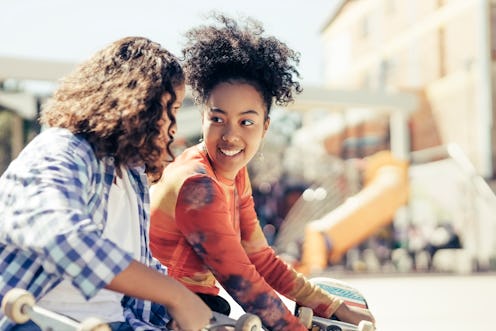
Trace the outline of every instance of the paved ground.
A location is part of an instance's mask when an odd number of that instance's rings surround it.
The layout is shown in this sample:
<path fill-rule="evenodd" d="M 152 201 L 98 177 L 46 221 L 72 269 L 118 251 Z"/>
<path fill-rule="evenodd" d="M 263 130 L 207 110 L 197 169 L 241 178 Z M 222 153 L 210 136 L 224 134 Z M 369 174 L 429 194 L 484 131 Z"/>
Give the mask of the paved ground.
<path fill-rule="evenodd" d="M 370 307 L 376 318 L 378 331 L 485 331 L 496 330 L 496 274 L 458 275 L 427 275 L 364 276 L 356 277 L 338 277 L 358 287 L 368 299 Z M 243 312 L 239 306 L 233 304 L 233 311 L 232 316 L 238 316 Z"/>
<path fill-rule="evenodd" d="M 456 276 L 434 276 L 421 276 L 349 279 L 346 280 L 351 282 L 361 289 L 368 298 L 370 306 L 376 318 L 378 331 L 461 331 L 471 330 L 475 331 L 496 330 L 495 322 L 496 310 L 496 275 Z"/>

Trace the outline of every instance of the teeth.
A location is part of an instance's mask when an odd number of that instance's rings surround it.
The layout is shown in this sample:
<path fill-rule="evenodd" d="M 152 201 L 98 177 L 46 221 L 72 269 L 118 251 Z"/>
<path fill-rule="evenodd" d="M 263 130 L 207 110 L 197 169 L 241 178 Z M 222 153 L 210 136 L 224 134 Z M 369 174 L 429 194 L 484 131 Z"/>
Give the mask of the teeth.
<path fill-rule="evenodd" d="M 221 149 L 221 152 L 224 154 L 228 156 L 232 156 L 237 154 L 242 150 L 227 150 Z"/>

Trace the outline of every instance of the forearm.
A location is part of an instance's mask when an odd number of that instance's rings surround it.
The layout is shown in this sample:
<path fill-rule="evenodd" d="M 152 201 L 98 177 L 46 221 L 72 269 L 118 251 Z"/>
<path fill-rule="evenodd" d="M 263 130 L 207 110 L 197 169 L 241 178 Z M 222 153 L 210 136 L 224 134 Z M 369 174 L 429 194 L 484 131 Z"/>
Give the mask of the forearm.
<path fill-rule="evenodd" d="M 257 268 L 270 285 L 281 294 L 295 301 L 299 304 L 313 309 L 316 315 L 323 317 L 330 317 L 338 308 L 342 304 L 342 300 L 337 299 L 318 287 L 312 284 L 301 274 L 296 271 L 276 256 L 272 249 L 266 248 L 250 255 L 250 259 L 257 267 Z"/>
<path fill-rule="evenodd" d="M 129 296 L 158 303 L 168 307 L 176 304 L 181 298 L 184 291 L 188 291 L 184 286 L 174 279 L 150 268 L 143 264 L 136 261 L 132 261 L 129 266 L 116 276 L 106 287 L 107 289 L 122 293 Z"/>

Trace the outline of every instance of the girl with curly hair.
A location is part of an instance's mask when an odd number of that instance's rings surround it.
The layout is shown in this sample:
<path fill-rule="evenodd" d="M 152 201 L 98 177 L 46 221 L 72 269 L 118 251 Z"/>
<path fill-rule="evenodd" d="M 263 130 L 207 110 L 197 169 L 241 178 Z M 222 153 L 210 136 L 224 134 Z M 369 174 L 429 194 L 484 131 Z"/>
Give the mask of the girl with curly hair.
<path fill-rule="evenodd" d="M 175 116 L 185 97 L 185 75 L 177 58 L 158 44 L 142 37 L 128 37 L 116 41 L 100 51 L 65 78 L 41 114 L 41 123 L 47 128 L 30 142 L 0 178 L 0 301 L 11 288 L 23 288 L 32 293 L 40 306 L 78 320 L 97 316 L 110 324 L 113 330 L 164 330 L 172 316 L 181 329 L 198 330 L 209 322 L 211 311 L 199 298 L 176 280 L 166 275 L 166 269 L 152 257 L 148 246 L 149 208 L 149 182 L 155 182 L 161 177 L 165 164 L 174 158 L 169 149 L 176 129 Z M 0 330 L 40 330 L 33 322 L 15 326 L 0 311 Z"/>
<path fill-rule="evenodd" d="M 306 330 L 304 326 L 283 304 L 276 291 L 304 306 L 311 307 L 317 315 L 327 317 L 334 315 L 344 321 L 356 323 L 363 319 L 374 320 L 368 311 L 360 311 L 350 307 L 313 285 L 279 258 L 267 243 L 256 215 L 247 165 L 257 153 L 270 123 L 270 113 L 273 103 L 283 106 L 292 101 L 294 94 L 302 91 L 297 79 L 299 74 L 296 68 L 300 56 L 274 37 L 264 36 L 261 24 L 249 19 L 244 27 L 228 17 L 217 15 L 220 25 L 203 26 L 190 30 L 187 35 L 188 40 L 184 49 L 186 77 L 202 109 L 202 122 L 203 142 L 187 149 L 168 166 L 162 179 L 151 188 L 151 247 L 153 254 L 169 268 L 169 273 L 199 295 L 213 310 L 229 315 L 230 309 L 228 302 L 219 296 L 216 281 L 248 312 L 260 316 L 264 325 L 271 330 Z"/>

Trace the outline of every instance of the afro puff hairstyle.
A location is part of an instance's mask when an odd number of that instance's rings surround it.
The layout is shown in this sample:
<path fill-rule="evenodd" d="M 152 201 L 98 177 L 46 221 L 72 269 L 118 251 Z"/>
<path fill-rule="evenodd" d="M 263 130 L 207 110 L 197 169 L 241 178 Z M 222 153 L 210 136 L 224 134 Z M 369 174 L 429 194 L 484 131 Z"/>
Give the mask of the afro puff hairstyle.
<path fill-rule="evenodd" d="M 244 82 L 253 86 L 261 93 L 267 109 L 266 117 L 268 117 L 273 103 L 283 107 L 294 100 L 293 94 L 302 92 L 302 88 L 296 79 L 301 77 L 296 67 L 299 63 L 300 54 L 292 50 L 284 43 L 272 36 L 263 36 L 264 30 L 260 23 L 250 18 L 245 19 L 245 26 L 240 26 L 234 19 L 215 13 L 210 16 L 217 20 L 220 26 L 213 25 L 209 26 L 204 25 L 190 30 L 186 33 L 187 42 L 183 50 L 185 71 L 187 82 L 192 88 L 196 103 L 205 103 L 209 97 L 211 92 L 220 82 Z"/>

